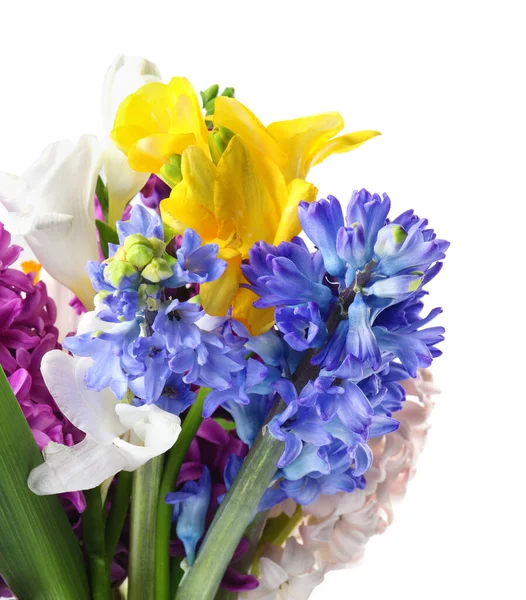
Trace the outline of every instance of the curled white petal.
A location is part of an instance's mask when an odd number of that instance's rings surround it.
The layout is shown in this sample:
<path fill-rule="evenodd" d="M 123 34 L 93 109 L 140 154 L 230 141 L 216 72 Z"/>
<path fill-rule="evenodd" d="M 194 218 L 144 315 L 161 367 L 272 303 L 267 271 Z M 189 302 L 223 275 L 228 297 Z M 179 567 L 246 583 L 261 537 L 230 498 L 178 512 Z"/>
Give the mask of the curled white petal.
<path fill-rule="evenodd" d="M 4 175 L 0 177 L 0 200 L 10 213 L 9 218 L 17 233 L 22 233 L 36 258 L 51 277 L 73 291 L 89 309 L 92 305 L 94 292 L 85 269 L 88 260 L 98 260 L 98 253 L 94 215 L 94 198 L 96 182 L 101 166 L 101 158 L 97 139 L 93 136 L 82 136 L 76 145 L 68 141 L 56 142 L 47 147 L 35 163 L 19 177 Z"/>
<path fill-rule="evenodd" d="M 133 471 L 154 457 L 162 454 L 172 447 L 181 432 L 180 418 L 153 405 L 138 407 L 118 403 L 108 388 L 98 392 L 88 389 L 85 382 L 85 372 L 91 363 L 91 359 L 74 357 L 57 350 L 46 354 L 42 362 L 42 371 L 46 384 L 60 409 L 77 427 L 86 433 L 85 440 L 71 447 L 50 443 L 44 450 L 44 463 L 32 470 L 28 479 L 28 485 L 36 494 L 45 495 L 93 488 L 122 470 Z"/>
<path fill-rule="evenodd" d="M 112 140 L 108 138 L 104 141 L 102 155 L 104 176 L 108 192 L 109 204 L 109 215 L 108 222 L 113 226 L 116 221 L 121 219 L 122 215 L 127 204 L 144 186 L 148 180 L 150 174 L 134 171 L 129 165 L 127 156 L 117 148 Z"/>
<path fill-rule="evenodd" d="M 123 434 L 126 430 L 115 411 L 117 400 L 108 388 L 98 392 L 87 388 L 84 379 L 86 371 L 92 363 L 92 359 L 73 357 L 59 350 L 54 350 L 44 355 L 41 366 L 41 370 L 45 383 L 62 413 L 79 429 L 87 433 L 96 441 L 102 443 L 113 443 L 114 439 Z"/>
<path fill-rule="evenodd" d="M 142 57 L 132 57 L 121 54 L 116 57 L 108 69 L 104 79 L 102 91 L 102 113 L 103 123 L 106 131 L 110 131 L 113 127 L 116 112 L 118 107 L 124 98 L 136 90 L 146 82 L 161 81 L 161 76 L 157 67 L 154 63 Z"/>

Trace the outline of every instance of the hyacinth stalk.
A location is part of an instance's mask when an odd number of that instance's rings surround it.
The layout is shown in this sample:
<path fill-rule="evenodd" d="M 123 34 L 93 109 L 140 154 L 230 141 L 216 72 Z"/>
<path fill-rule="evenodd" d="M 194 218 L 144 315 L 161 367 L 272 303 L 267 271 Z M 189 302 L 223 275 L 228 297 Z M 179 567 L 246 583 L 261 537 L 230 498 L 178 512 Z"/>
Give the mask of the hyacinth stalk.
<path fill-rule="evenodd" d="M 173 511 L 173 507 L 165 502 L 166 495 L 174 489 L 178 474 L 187 452 L 203 420 L 202 413 L 204 400 L 209 390 L 205 388 L 201 388 L 196 399 L 184 421 L 181 433 L 176 443 L 167 455 L 167 459 L 162 478 L 158 497 L 156 542 L 156 565 L 155 598 L 162 600 L 169 596 L 170 582 L 170 558 L 169 551 L 171 522 Z"/>
<path fill-rule="evenodd" d="M 133 473 L 131 512 L 129 583 L 128 600 L 143 600 L 147 598 L 151 598 L 155 583 L 156 556 L 155 549 L 155 540 L 158 497 L 159 486 L 162 474 L 164 457 L 160 455 L 152 459 Z"/>
<path fill-rule="evenodd" d="M 213 600 L 219 588 L 220 582 L 236 548 L 244 533 L 256 514 L 259 502 L 276 474 L 278 461 L 284 450 L 284 443 L 270 435 L 265 425 L 243 463 L 239 473 L 221 505 L 207 533 L 193 566 L 183 580 L 176 596 L 177 600 Z M 368 265 L 358 277 L 355 286 L 346 289 L 341 296 L 341 303 L 335 305 L 327 321 L 328 334 L 333 333 L 356 295 L 355 289 L 365 285 L 369 277 L 372 265 Z M 291 380 L 299 392 L 308 380 L 315 378 L 319 369 L 312 366 L 310 361 L 315 351 L 307 351 Z M 267 418 L 267 423 L 276 415 L 284 410 L 286 404 L 278 396 Z M 216 551 L 221 547 L 221 553 Z"/>

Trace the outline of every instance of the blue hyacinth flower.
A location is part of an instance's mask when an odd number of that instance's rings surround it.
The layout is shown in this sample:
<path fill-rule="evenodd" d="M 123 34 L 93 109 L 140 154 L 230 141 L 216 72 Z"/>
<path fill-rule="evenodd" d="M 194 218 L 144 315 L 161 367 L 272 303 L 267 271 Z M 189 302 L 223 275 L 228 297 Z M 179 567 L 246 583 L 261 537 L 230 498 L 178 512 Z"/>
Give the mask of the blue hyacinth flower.
<path fill-rule="evenodd" d="M 165 503 L 174 504 L 174 520 L 176 520 L 176 531 L 178 539 L 183 543 L 188 564 L 191 566 L 195 562 L 197 544 L 203 536 L 205 531 L 206 517 L 211 496 L 212 483 L 210 473 L 207 467 L 203 465 L 201 478 L 198 482 L 192 481 L 184 483 L 182 491 L 166 494 Z"/>
<path fill-rule="evenodd" d="M 137 203 L 132 209 L 129 220 L 127 221 L 118 221 L 116 226 L 120 244 L 122 245 L 127 237 L 134 234 L 140 234 L 147 238 L 155 237 L 160 240 L 164 240 L 164 234 L 162 221 L 159 215 L 149 211 L 143 206 Z"/>
<path fill-rule="evenodd" d="M 184 234 L 181 246 L 176 252 L 177 261 L 173 267 L 173 276 L 164 281 L 164 285 L 169 288 L 177 288 L 187 284 L 195 283 L 200 284 L 213 281 L 219 278 L 225 270 L 227 265 L 226 261 L 217 258 L 218 248 L 218 244 L 207 244 L 202 246 L 200 237 L 193 229 L 187 229 Z"/>

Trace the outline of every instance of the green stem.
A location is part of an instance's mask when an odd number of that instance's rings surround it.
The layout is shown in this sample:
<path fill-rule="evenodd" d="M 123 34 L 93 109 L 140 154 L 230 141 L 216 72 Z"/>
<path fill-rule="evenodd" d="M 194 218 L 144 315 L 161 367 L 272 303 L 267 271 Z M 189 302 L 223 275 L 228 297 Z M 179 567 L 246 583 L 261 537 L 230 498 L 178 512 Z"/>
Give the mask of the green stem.
<path fill-rule="evenodd" d="M 111 590 L 109 565 L 106 559 L 104 532 L 104 515 L 101 491 L 99 487 L 84 492 L 87 503 L 86 508 L 82 516 L 83 532 L 84 541 L 88 557 L 91 588 L 93 600 L 111 600 Z"/>
<path fill-rule="evenodd" d="M 159 490 L 157 513 L 156 540 L 156 577 L 155 596 L 156 600 L 170 600 L 170 558 L 169 551 L 171 522 L 173 507 L 165 502 L 166 495 L 175 489 L 177 477 L 184 459 L 200 425 L 203 420 L 202 413 L 204 401 L 210 390 L 206 388 L 201 388 L 194 403 L 190 409 L 183 423 L 181 432 L 175 444 L 167 455 L 167 459 Z"/>
<path fill-rule="evenodd" d="M 122 471 L 118 477 L 112 500 L 110 511 L 107 519 L 105 535 L 106 553 L 107 558 L 110 565 L 116 550 L 117 545 L 122 531 L 128 510 L 132 486 L 132 472 Z"/>
<path fill-rule="evenodd" d="M 128 574 L 129 580 L 128 600 L 153 600 L 155 587 L 155 540 L 159 483 L 161 478 L 164 456 L 162 455 L 152 459 L 133 473 L 130 542 L 130 558 Z"/>
<path fill-rule="evenodd" d="M 201 547 L 195 563 L 182 582 L 177 595 L 177 600 L 213 600 L 225 571 L 245 530 L 255 516 L 260 499 L 270 484 L 276 472 L 276 464 L 284 449 L 284 443 L 272 437 L 266 430 L 256 440 L 250 452 L 243 462 L 240 472 L 222 503 L 208 532 Z"/>

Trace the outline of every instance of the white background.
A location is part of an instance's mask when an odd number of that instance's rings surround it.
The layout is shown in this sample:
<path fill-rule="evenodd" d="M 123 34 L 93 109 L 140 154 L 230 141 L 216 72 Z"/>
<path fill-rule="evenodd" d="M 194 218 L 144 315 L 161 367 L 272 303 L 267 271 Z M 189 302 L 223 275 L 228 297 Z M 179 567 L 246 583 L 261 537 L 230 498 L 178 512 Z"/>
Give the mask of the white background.
<path fill-rule="evenodd" d="M 443 354 L 433 369 L 443 391 L 433 417 L 433 427 L 417 473 L 388 533 L 371 541 L 364 562 L 354 570 L 330 574 L 313 599 L 384 598 L 405 599 L 524 598 L 525 536 L 524 494 L 525 356 L 524 235 L 526 102 L 525 83 L 526 44 L 521 2 L 422 1 L 418 2 L 248 1 L 243 2 L 119 1 L 47 2 L 2 3 L 2 32 L 0 36 L 0 170 L 21 172 L 50 141 L 89 132 L 101 133 L 99 103 L 101 78 L 116 53 L 141 54 L 156 62 L 165 78 L 186 74 L 200 90 L 216 82 L 236 87 L 237 96 L 265 122 L 338 109 L 346 118 L 346 130 L 379 129 L 384 135 L 351 154 L 334 157 L 312 172 L 309 179 L 319 186 L 321 194 L 333 193 L 345 201 L 355 187 L 388 192 L 398 212 L 413 207 L 428 218 L 440 235 L 452 241 L 444 271 L 431 286 L 430 305 L 445 308 L 440 321 L 448 330 Z"/>

